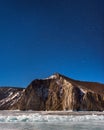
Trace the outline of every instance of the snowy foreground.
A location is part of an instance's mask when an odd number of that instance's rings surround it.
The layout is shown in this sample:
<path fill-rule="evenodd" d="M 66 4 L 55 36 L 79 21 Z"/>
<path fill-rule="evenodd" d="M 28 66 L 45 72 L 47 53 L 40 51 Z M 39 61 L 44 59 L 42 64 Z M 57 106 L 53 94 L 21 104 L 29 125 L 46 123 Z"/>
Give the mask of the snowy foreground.
<path fill-rule="evenodd" d="M 89 130 L 99 130 L 97 129 L 103 130 L 104 128 L 104 112 L 87 112 L 89 111 L 83 112 L 79 112 L 63 111 L 59 111 L 55 112 L 51 111 L 39 111 L 41 112 L 35 111 L 0 111 L 0 130 L 82 130 L 80 129 Z"/>

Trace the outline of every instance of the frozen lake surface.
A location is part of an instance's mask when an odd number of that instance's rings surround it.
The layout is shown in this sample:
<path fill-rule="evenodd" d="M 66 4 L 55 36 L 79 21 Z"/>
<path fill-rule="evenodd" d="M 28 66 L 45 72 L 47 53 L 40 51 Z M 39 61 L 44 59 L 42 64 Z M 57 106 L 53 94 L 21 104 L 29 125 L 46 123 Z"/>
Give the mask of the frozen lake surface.
<path fill-rule="evenodd" d="M 104 130 L 104 112 L 92 112 L 84 111 L 80 112 L 62 111 L 52 112 L 54 111 L 39 111 L 41 112 L 35 111 L 0 111 L 0 130 L 83 130 Z"/>

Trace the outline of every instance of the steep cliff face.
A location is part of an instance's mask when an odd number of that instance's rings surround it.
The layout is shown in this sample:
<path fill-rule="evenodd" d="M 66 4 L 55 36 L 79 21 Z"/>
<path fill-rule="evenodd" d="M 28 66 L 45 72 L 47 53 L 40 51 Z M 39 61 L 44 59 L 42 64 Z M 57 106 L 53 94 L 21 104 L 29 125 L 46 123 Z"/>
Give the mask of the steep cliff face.
<path fill-rule="evenodd" d="M 32 82 L 30 84 L 26 89 L 18 88 L 0 88 L 0 110 L 13 110 L 17 109 L 22 110 L 55 110 L 78 110 L 99 111 L 103 111 L 104 109 L 104 85 L 99 83 L 85 82 L 83 82 L 71 79 L 59 74 L 55 74 L 46 79 L 35 80 Z"/>
<path fill-rule="evenodd" d="M 104 110 L 104 86 L 103 84 L 88 82 L 83 82 L 74 80 L 66 77 L 59 74 L 54 74 L 54 75 L 46 79 L 42 80 L 34 80 L 23 92 L 21 96 L 17 102 L 11 108 L 11 109 L 30 110 L 30 109 L 33 110 L 87 110 L 92 111 L 92 110 L 96 111 L 100 111 Z"/>

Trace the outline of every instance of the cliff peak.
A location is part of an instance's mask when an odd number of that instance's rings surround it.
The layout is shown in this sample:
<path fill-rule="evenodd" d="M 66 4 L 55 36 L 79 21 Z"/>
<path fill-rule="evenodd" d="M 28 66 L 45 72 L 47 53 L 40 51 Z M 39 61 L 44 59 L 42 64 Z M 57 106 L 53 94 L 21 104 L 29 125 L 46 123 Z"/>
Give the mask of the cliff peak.
<path fill-rule="evenodd" d="M 47 79 L 56 79 L 60 77 L 62 75 L 59 73 L 54 73 L 54 74 L 48 77 Z"/>

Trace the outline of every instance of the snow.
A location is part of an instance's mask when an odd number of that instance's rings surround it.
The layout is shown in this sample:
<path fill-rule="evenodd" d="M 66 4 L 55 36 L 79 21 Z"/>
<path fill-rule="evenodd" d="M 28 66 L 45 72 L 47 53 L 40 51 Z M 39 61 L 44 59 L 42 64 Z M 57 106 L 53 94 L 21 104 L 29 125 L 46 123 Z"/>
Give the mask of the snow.
<path fill-rule="evenodd" d="M 81 92 L 85 94 L 86 92 L 84 89 L 80 88 Z"/>
<path fill-rule="evenodd" d="M 56 75 L 52 75 L 49 77 L 45 79 L 56 79 L 58 77 Z"/>
<path fill-rule="evenodd" d="M 16 93 L 10 98 L 13 99 L 21 94 L 18 92 Z"/>
<path fill-rule="evenodd" d="M 6 92 L 5 94 L 8 96 L 5 96 L 7 97 L 1 100 L 0 101 L 0 106 L 4 106 L 6 104 L 7 105 L 11 105 L 11 106 L 15 103 L 21 98 L 18 98 L 22 96 L 19 96 L 23 93 L 19 92 L 15 92 L 15 89 L 9 88 Z M 7 95 L 7 94 L 8 94 L 9 95 Z"/>
<path fill-rule="evenodd" d="M 9 95 L 10 96 L 14 93 L 12 92 L 10 92 Z"/>

